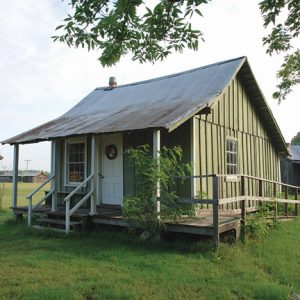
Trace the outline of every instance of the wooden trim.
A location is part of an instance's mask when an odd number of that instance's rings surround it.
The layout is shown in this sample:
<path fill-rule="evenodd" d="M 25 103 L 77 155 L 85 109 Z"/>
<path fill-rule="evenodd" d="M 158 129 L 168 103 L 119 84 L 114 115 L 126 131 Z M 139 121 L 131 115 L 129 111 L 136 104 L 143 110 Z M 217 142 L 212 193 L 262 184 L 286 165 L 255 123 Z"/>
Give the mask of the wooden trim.
<path fill-rule="evenodd" d="M 64 185 L 66 186 L 75 187 L 82 182 L 69 182 L 68 177 L 68 170 L 67 172 L 68 164 L 68 152 L 67 148 L 68 144 L 84 143 L 85 145 L 85 158 L 84 175 L 84 179 L 86 179 L 87 173 L 87 137 L 85 136 L 86 137 L 67 138 L 65 139 L 64 148 L 65 146 L 64 153 L 65 160 L 64 163 Z"/>

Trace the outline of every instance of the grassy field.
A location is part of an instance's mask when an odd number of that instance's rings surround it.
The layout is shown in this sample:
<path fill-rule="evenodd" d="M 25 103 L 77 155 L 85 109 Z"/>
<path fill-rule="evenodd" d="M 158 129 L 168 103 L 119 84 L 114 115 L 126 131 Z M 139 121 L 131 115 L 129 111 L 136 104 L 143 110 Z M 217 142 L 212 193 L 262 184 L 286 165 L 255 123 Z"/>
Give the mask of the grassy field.
<path fill-rule="evenodd" d="M 211 251 L 208 243 L 180 237 L 157 242 L 141 242 L 137 236 L 119 228 L 100 227 L 92 232 L 82 232 L 66 236 L 44 231 L 29 230 L 25 224 L 14 223 L 9 209 L 0 212 L 0 299 L 110 299 L 273 299 L 290 299 L 290 295 L 294 293 L 300 294 L 300 219 L 282 224 L 263 239 L 250 240 L 245 244 L 222 244 L 217 251 Z"/>
<path fill-rule="evenodd" d="M 19 182 L 18 185 L 18 204 L 19 206 L 28 205 L 26 197 L 29 194 L 41 184 L 42 183 L 27 183 Z M 7 208 L 11 207 L 12 192 L 12 183 L 4 183 L 4 195 L 2 203 L 2 208 Z M 37 202 L 40 199 L 44 196 L 45 192 L 45 191 L 49 191 L 50 187 L 50 183 L 48 183 L 38 192 L 35 195 L 33 199 L 33 203 Z M 2 183 L 1 182 L 0 185 L 0 189 L 2 185 Z"/>

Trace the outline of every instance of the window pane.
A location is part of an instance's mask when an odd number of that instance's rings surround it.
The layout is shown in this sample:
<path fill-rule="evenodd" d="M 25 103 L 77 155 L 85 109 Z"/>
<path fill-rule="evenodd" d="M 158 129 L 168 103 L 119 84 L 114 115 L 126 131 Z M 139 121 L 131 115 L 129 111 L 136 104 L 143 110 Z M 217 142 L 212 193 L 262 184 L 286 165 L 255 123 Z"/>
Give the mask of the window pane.
<path fill-rule="evenodd" d="M 226 149 L 227 155 L 226 153 L 227 167 L 227 174 L 236 174 L 237 172 L 237 141 L 233 140 L 226 140 Z"/>
<path fill-rule="evenodd" d="M 81 182 L 84 180 L 85 176 L 85 143 L 74 143 L 72 144 L 68 144 L 67 151 L 68 149 L 68 157 L 67 161 L 68 161 L 67 167 L 68 175 L 68 181 L 71 182 Z"/>

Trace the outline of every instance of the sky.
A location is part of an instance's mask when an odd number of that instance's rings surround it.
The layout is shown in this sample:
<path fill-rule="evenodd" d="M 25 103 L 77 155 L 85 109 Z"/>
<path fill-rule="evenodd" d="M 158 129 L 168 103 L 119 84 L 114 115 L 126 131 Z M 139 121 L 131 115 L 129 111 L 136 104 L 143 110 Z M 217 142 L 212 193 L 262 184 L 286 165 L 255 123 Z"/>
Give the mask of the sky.
<path fill-rule="evenodd" d="M 194 22 L 204 34 L 205 43 L 200 43 L 198 52 L 187 51 L 173 54 L 164 61 L 153 64 L 141 64 L 131 61 L 129 55 L 124 58 L 115 67 L 103 68 L 97 60 L 97 52 L 87 52 L 86 50 L 69 48 L 65 44 L 53 43 L 50 37 L 55 35 L 55 29 L 68 12 L 67 1 L 49 0 L 1 0 L 0 27 L 0 142 L 60 116 L 81 100 L 96 87 L 108 85 L 108 77 L 116 76 L 119 85 L 179 72 L 216 62 L 242 56 L 247 56 L 257 81 L 272 111 L 286 141 L 290 142 L 291 138 L 300 130 L 299 112 L 300 108 L 300 87 L 296 88 L 280 106 L 272 97 L 277 83 L 276 72 L 282 63 L 283 55 L 270 56 L 266 54 L 266 48 L 262 46 L 262 39 L 269 31 L 264 28 L 257 1 L 223 0 L 213 0 L 201 8 L 203 17 Z M 50 143 L 44 142 L 35 144 L 20 146 L 19 169 L 50 170 Z M 13 156 L 13 147 L 6 145 L 0 145 L 0 154 L 5 157 L 0 163 L 0 170 L 12 168 Z"/>

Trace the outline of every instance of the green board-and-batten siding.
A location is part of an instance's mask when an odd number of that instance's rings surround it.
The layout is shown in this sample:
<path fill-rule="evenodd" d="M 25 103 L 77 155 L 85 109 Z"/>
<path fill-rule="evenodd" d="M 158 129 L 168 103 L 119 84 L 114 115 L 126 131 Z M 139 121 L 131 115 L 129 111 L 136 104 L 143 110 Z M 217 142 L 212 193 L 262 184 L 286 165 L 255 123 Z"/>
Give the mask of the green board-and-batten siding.
<path fill-rule="evenodd" d="M 189 120 L 183 124 L 170 133 L 163 129 L 161 131 L 161 147 L 168 146 L 166 147 L 180 146 L 183 151 L 183 162 L 187 163 L 191 162 L 191 128 Z M 152 154 L 153 134 L 153 129 L 147 129 L 128 133 L 124 133 L 123 138 L 124 150 L 131 148 L 135 148 L 142 145 L 149 144 Z M 124 196 L 130 196 L 134 195 L 134 171 L 132 166 L 128 162 L 127 158 L 125 153 L 124 158 Z M 186 180 L 182 185 L 178 182 L 176 186 L 177 194 L 183 197 L 191 197 L 191 185 L 190 180 Z"/>
<path fill-rule="evenodd" d="M 225 90 L 214 103 L 210 114 L 201 114 L 194 117 L 193 125 L 194 127 L 195 155 L 194 159 L 195 171 L 195 175 L 218 174 L 226 174 L 226 139 L 231 138 L 237 140 L 238 144 L 238 174 L 246 174 L 267 179 L 279 181 L 280 177 L 279 166 L 279 155 L 271 140 L 270 136 L 266 130 L 258 109 L 251 100 L 251 94 L 246 89 L 239 77 L 237 75 L 232 81 Z M 204 180 L 196 180 L 195 192 L 201 192 L 204 194 L 212 195 L 212 184 L 211 180 L 202 179 Z M 239 193 L 239 185 L 232 183 L 226 183 L 221 188 L 221 194 L 228 197 L 233 196 Z M 246 186 L 251 194 L 258 186 L 254 184 Z"/>

